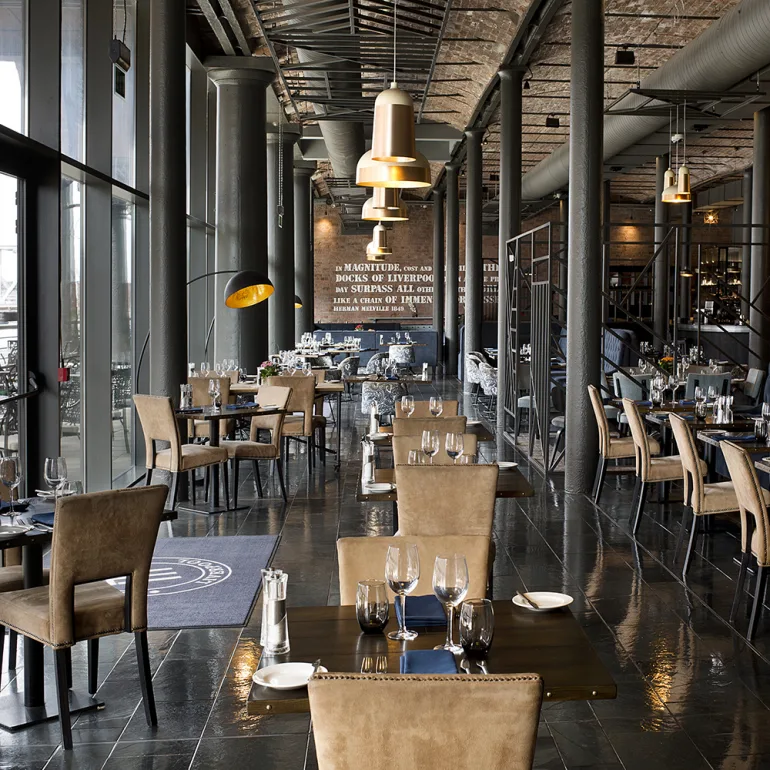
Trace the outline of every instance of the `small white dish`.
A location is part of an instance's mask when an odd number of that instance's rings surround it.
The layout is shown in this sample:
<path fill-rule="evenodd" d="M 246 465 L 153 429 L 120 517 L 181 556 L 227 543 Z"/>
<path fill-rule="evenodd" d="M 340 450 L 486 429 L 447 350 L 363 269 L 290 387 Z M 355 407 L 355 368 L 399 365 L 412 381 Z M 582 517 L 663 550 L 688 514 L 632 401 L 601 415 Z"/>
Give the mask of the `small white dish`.
<path fill-rule="evenodd" d="M 499 461 L 496 463 L 501 471 L 506 470 L 510 470 L 518 467 L 518 462 L 503 461 Z"/>
<path fill-rule="evenodd" d="M 272 665 L 256 671 L 251 679 L 257 684 L 274 690 L 290 690 L 299 689 L 306 686 L 313 673 L 313 663 L 290 662 Z M 317 671 L 323 673 L 327 672 L 326 667 L 320 666 Z"/>
<path fill-rule="evenodd" d="M 395 488 L 395 484 L 387 482 L 375 482 L 367 485 L 366 488 L 368 492 L 375 493 L 387 493 L 393 491 Z"/>
<path fill-rule="evenodd" d="M 44 500 L 52 500 L 56 497 L 64 497 L 69 496 L 75 494 L 74 490 L 60 490 L 57 495 L 54 491 L 46 490 L 35 490 L 37 497 Z"/>
<path fill-rule="evenodd" d="M 761 458 L 761 462 L 768 463 L 770 463 L 770 456 L 766 456 Z"/>
<path fill-rule="evenodd" d="M 479 420 L 467 420 L 466 422 L 466 426 L 474 426 L 481 425 L 483 421 Z"/>
<path fill-rule="evenodd" d="M 373 441 L 380 441 L 385 440 L 391 438 L 392 434 L 390 433 L 368 433 L 368 438 Z"/>
<path fill-rule="evenodd" d="M 16 525 L 0 525 L 0 539 L 3 539 L 19 535 L 29 531 L 31 527 Z"/>
<path fill-rule="evenodd" d="M 558 609 L 570 605 L 573 601 L 573 597 L 565 594 L 550 592 L 535 592 L 529 591 L 526 595 L 536 604 L 540 606 L 537 610 L 527 603 L 525 599 L 517 595 L 513 596 L 512 601 L 518 606 L 533 612 L 546 612 Z"/>

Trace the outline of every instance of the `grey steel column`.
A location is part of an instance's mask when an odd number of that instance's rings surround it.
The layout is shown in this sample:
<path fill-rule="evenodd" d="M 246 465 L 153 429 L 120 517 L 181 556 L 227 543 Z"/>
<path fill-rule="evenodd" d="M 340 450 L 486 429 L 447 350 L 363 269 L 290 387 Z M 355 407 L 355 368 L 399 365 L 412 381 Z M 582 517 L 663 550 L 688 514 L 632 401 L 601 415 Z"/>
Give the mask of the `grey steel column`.
<path fill-rule="evenodd" d="M 750 332 L 750 347 L 753 352 L 749 357 L 750 366 L 760 368 L 765 372 L 770 356 L 770 323 L 765 316 L 770 315 L 770 285 L 766 285 L 770 271 L 770 249 L 765 245 L 770 237 L 770 232 L 767 228 L 770 223 L 770 108 L 754 113 L 754 144 L 752 216 L 751 278 L 749 296 L 753 304 L 750 310 L 750 325 L 757 332 Z"/>
<path fill-rule="evenodd" d="M 484 133 L 484 129 L 472 129 L 465 132 L 467 141 L 466 214 L 465 278 L 465 311 L 464 353 L 479 350 L 481 346 L 482 307 L 483 299 L 482 222 L 482 152 L 481 143 Z M 463 377 L 466 389 L 470 387 L 470 383 Z"/>
<path fill-rule="evenodd" d="M 691 260 L 690 255 L 692 239 L 692 203 L 686 203 L 679 206 L 682 215 L 679 243 L 679 271 L 687 271 L 691 266 Z M 692 310 L 692 278 L 676 275 L 674 279 L 679 290 L 674 294 L 678 296 L 678 308 L 676 322 L 689 323 Z"/>
<path fill-rule="evenodd" d="M 569 198 L 564 194 L 559 200 L 559 219 L 560 223 L 559 232 L 559 236 L 562 261 L 559 264 L 559 287 L 564 291 L 565 296 L 560 299 L 562 306 L 559 312 L 559 320 L 566 323 L 567 317 L 567 302 L 569 251 Z"/>
<path fill-rule="evenodd" d="M 750 315 L 748 298 L 750 293 L 751 275 L 752 203 L 753 181 L 753 168 L 744 170 L 743 183 L 743 222 L 745 226 L 742 231 L 742 240 L 741 293 L 746 299 L 741 304 L 741 313 L 747 321 Z"/>
<path fill-rule="evenodd" d="M 499 71 L 501 99 L 500 106 L 500 130 L 501 134 L 499 172 L 500 191 L 499 196 L 498 298 L 497 339 L 498 359 L 496 417 L 497 430 L 505 430 L 506 419 L 505 404 L 505 389 L 515 385 L 507 379 L 509 351 L 508 332 L 511 322 L 508 300 L 509 262 L 506 241 L 520 233 L 521 223 L 522 127 L 521 123 L 523 70 L 519 68 L 504 68 Z"/>
<path fill-rule="evenodd" d="M 316 170 L 316 163 L 309 161 L 296 161 L 294 167 L 294 202 L 295 212 L 294 221 L 295 275 L 294 292 L 302 300 L 303 306 L 295 311 L 295 336 L 299 339 L 304 332 L 313 332 L 314 318 L 314 270 L 312 246 L 314 221 L 313 214 L 312 176 Z"/>
<path fill-rule="evenodd" d="M 445 243 L 444 204 L 445 193 L 443 188 L 434 190 L 433 199 L 433 221 L 434 225 L 433 236 L 433 328 L 436 334 L 437 342 L 437 365 L 442 365 L 444 361 L 444 309 L 445 293 L 444 280 Z"/>
<path fill-rule="evenodd" d="M 445 373 L 449 375 L 457 375 L 458 367 L 459 333 L 458 319 L 459 307 L 459 180 L 459 165 L 446 164 L 446 272 L 445 283 L 446 287 L 445 304 L 445 330 L 446 348 Z"/>
<path fill-rule="evenodd" d="M 271 60 L 265 57 L 222 57 L 208 57 L 205 62 L 209 77 L 217 89 L 216 155 L 216 204 L 215 271 L 254 270 L 267 273 L 267 249 L 265 239 L 267 213 L 266 194 L 266 89 L 274 77 L 274 67 Z M 227 308 L 224 303 L 225 288 L 232 275 L 224 274 L 214 278 L 214 340 L 212 362 L 234 357 L 249 372 L 254 372 L 267 355 L 267 310 L 266 303 L 243 309 Z"/>
<path fill-rule="evenodd" d="M 603 120 L 604 58 L 604 2 L 600 0 L 572 0 L 570 160 L 569 190 L 574 201 L 580 202 L 570 207 L 569 228 L 570 254 L 567 359 L 566 460 L 565 488 L 568 493 L 585 493 L 591 489 L 598 455 L 598 436 L 587 390 L 589 384 L 598 386 L 601 366 L 601 303 L 596 301 L 601 291 L 601 201 L 603 170 L 603 134 L 595 129 Z"/>
<path fill-rule="evenodd" d="M 275 288 L 274 293 L 268 301 L 268 345 L 270 354 L 294 348 L 295 339 L 294 330 L 294 207 L 293 184 L 293 145 L 302 136 L 297 126 L 284 125 L 282 131 L 282 142 L 279 141 L 279 129 L 271 124 L 268 128 L 267 161 L 267 218 L 268 274 Z M 282 145 L 282 171 L 279 169 Z M 278 209 L 282 204 L 282 214 Z"/>
<path fill-rule="evenodd" d="M 186 134 L 186 39 L 186 0 L 155 0 L 150 7 L 150 324 L 150 389 L 153 394 L 178 398 L 180 384 L 186 380 L 187 326 L 186 287 L 187 237 L 186 208 L 186 151 L 184 138 Z"/>
<path fill-rule="evenodd" d="M 668 338 L 669 296 L 669 271 L 668 244 L 656 258 L 653 267 L 653 330 L 656 337 L 653 343 L 660 347 Z M 657 251 L 668 233 L 668 205 L 662 201 L 661 197 L 663 190 L 665 172 L 669 166 L 669 156 L 666 154 L 656 157 L 656 181 L 654 211 L 654 250 Z"/>
<path fill-rule="evenodd" d="M 602 186 L 602 289 L 609 295 L 610 281 L 611 251 L 610 241 L 612 235 L 611 220 L 611 180 L 605 179 Z M 608 323 L 610 310 L 608 299 L 602 298 L 602 323 Z M 603 343 L 602 344 L 602 352 L 604 352 Z"/>

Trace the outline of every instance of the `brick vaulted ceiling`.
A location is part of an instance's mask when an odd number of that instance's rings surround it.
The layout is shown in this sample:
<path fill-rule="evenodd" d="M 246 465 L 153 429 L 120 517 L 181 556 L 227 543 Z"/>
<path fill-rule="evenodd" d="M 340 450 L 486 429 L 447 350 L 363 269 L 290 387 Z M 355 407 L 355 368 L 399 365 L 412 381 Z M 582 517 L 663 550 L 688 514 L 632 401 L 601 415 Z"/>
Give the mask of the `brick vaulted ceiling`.
<path fill-rule="evenodd" d="M 201 54 L 252 54 L 273 56 L 283 69 L 273 86 L 291 122 L 314 123 L 320 99 L 329 113 L 344 112 L 348 118 L 370 123 L 374 96 L 391 78 L 393 0 L 187 0 L 190 20 Z M 446 123 L 460 130 L 475 124 L 488 127 L 483 148 L 485 196 L 492 202 L 496 196 L 499 147 L 498 111 L 480 110 L 480 104 L 488 104 L 498 68 L 507 61 L 513 40 L 535 6 L 545 6 L 544 0 L 398 0 L 401 67 L 398 77 L 413 94 L 420 121 Z M 605 0 L 605 104 L 610 105 L 736 5 L 740 0 Z M 528 57 L 523 106 L 523 170 L 528 171 L 568 139 L 569 122 L 571 1 L 555 2 L 556 9 Z M 688 161 L 695 186 L 751 164 L 752 138 L 750 121 L 743 121 L 705 136 L 688 137 Z M 362 64 L 363 92 L 350 94 L 349 82 L 336 90 L 328 74 L 300 69 L 297 49 L 305 46 L 324 56 L 333 53 Z M 613 198 L 646 202 L 654 195 L 654 165 L 648 162 L 625 170 L 612 179 Z M 616 66 L 616 50 L 625 45 L 636 54 L 635 66 Z M 332 177 L 331 169 L 322 164 L 317 186 L 324 193 L 324 177 Z M 560 128 L 545 128 L 547 115 L 559 117 Z M 441 165 L 433 164 L 434 180 L 441 174 Z"/>

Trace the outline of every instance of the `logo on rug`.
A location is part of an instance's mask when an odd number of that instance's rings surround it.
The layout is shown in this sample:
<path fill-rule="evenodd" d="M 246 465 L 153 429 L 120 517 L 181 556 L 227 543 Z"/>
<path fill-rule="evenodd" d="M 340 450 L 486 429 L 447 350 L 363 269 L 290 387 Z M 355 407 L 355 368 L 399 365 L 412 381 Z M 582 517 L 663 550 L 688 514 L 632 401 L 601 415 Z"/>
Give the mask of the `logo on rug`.
<path fill-rule="evenodd" d="M 219 584 L 227 580 L 232 575 L 232 569 L 227 565 L 213 560 L 189 557 L 162 556 L 164 557 L 153 557 L 149 580 L 149 595 L 170 595 L 198 590 Z M 122 590 L 125 586 L 125 579 L 121 578 L 108 581 Z"/>

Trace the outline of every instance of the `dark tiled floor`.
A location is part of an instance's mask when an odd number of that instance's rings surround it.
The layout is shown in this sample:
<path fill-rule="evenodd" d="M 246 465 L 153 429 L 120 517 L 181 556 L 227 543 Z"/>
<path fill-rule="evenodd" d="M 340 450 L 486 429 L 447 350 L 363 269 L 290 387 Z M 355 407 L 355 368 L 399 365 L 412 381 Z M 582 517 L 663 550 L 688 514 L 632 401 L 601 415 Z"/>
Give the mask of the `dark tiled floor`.
<path fill-rule="evenodd" d="M 564 590 L 574 595 L 573 611 L 618 684 L 618 700 L 548 704 L 543 710 L 535 767 L 544 770 L 650 770 L 755 770 L 770 769 L 770 611 L 752 646 L 724 622 L 733 596 L 737 542 L 729 530 L 707 537 L 684 585 L 673 562 L 682 507 L 649 504 L 636 541 L 628 535 L 631 481 L 609 481 L 599 510 L 584 497 L 563 494 L 560 476 L 546 483 L 532 472 L 537 496 L 525 501 L 498 501 L 495 527 L 497 546 L 494 587 L 497 597 L 509 596 L 518 588 Z M 148 730 L 142 711 L 133 646 L 127 636 L 102 641 L 100 694 L 107 708 L 78 718 L 74 726 L 75 752 L 61 752 L 57 723 L 43 725 L 15 734 L 0 731 L 0 768 L 95 768 L 175 770 L 221 767 L 297 770 L 316 768 L 309 716 L 249 717 L 243 712 L 258 641 L 258 611 L 247 628 L 151 632 L 151 653 L 159 716 L 159 728 Z M 304 455 L 289 461 L 289 504 L 280 504 L 274 490 L 250 509 L 210 518 L 183 514 L 173 526 L 175 536 L 282 534 L 274 562 L 290 573 L 289 595 L 292 606 L 334 603 L 338 600 L 334 543 L 339 536 L 388 534 L 391 528 L 390 507 L 355 503 L 362 418 L 353 402 L 344 405 L 342 473 L 319 465 L 308 477 Z M 85 679 L 84 650 L 74 651 L 75 678 Z M 251 478 L 242 479 L 241 500 L 254 495 Z M 438 383 L 436 388 L 448 398 L 457 392 L 454 383 Z M 3 662 L 2 688 L 16 686 Z M 489 443 L 481 449 L 492 460 L 497 448 Z M 472 415 L 476 408 L 467 401 L 464 412 Z M 742 615 L 737 630 L 746 629 Z"/>

